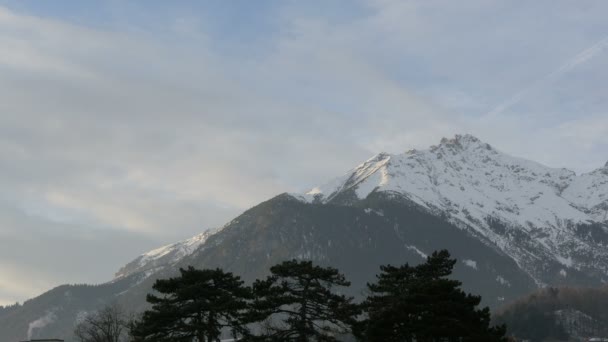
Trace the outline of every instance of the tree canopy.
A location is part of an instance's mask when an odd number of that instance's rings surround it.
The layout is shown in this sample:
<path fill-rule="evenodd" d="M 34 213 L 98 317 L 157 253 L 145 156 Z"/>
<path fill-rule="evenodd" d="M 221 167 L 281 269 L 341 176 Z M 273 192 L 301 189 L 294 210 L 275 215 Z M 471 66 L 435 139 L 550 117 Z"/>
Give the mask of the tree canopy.
<path fill-rule="evenodd" d="M 243 282 L 238 276 L 225 272 L 220 269 L 210 270 L 198 270 L 191 267 L 185 269 L 180 269 L 181 276 L 168 279 L 160 279 L 155 282 L 153 289 L 162 294 L 160 297 L 153 294 L 147 295 L 147 301 L 153 305 L 151 310 L 146 311 L 139 322 L 133 328 L 134 341 L 193 341 L 206 342 L 219 341 L 223 328 L 229 329 L 235 337 L 246 334 L 243 316 L 248 306 L 247 300 L 250 296 L 250 290 L 243 286 Z"/>
<path fill-rule="evenodd" d="M 149 294 L 147 298 L 153 308 L 145 312 L 140 320 L 132 324 L 133 341 L 179 341 L 218 342 L 223 332 L 231 331 L 234 338 L 244 341 L 287 341 L 302 342 L 343 340 L 348 334 L 354 334 L 360 342 L 506 342 L 506 326 L 490 326 L 490 312 L 488 308 L 478 308 L 482 297 L 463 292 L 460 281 L 449 278 L 456 263 L 446 250 L 432 253 L 421 265 L 381 266 L 376 282 L 367 285 L 369 295 L 361 304 L 353 304 L 353 298 L 339 292 L 351 284 L 337 269 L 315 265 L 311 261 L 291 260 L 271 267 L 269 276 L 262 280 L 256 280 L 251 288 L 245 286 L 240 278 L 219 269 L 212 270 L 180 269 L 180 277 L 157 280 L 152 288 L 159 294 Z"/>
<path fill-rule="evenodd" d="M 461 282 L 447 278 L 451 273 L 456 262 L 447 251 L 443 250 L 428 257 L 426 262 L 417 266 L 403 265 L 399 267 L 383 266 L 375 284 L 368 284 L 369 295 L 362 305 L 367 317 L 361 322 L 356 331 L 360 341 L 414 341 L 418 342 L 433 341 L 506 341 L 504 327 L 490 327 L 490 312 L 488 308 L 477 309 L 482 297 L 467 294 L 460 289 Z"/>
<path fill-rule="evenodd" d="M 270 276 L 265 280 L 257 280 L 253 286 L 255 297 L 252 307 L 255 320 L 264 322 L 264 331 L 259 339 L 274 341 L 337 341 L 336 335 L 343 334 L 348 332 L 357 312 L 357 308 L 352 302 L 352 298 L 333 291 L 335 287 L 346 287 L 351 285 L 336 268 L 315 266 L 311 261 L 305 261 L 291 260 L 272 267 Z"/>

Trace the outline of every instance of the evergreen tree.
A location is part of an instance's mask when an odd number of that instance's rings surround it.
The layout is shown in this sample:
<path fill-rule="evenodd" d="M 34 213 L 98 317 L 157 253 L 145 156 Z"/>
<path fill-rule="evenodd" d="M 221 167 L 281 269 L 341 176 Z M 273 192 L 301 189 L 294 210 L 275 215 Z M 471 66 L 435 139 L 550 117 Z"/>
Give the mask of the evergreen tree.
<path fill-rule="evenodd" d="M 461 282 L 447 278 L 451 273 L 457 260 L 451 259 L 447 251 L 443 250 L 428 257 L 426 262 L 414 267 L 407 264 L 399 267 L 383 266 L 375 284 L 368 284 L 369 295 L 362 305 L 367 314 L 366 319 L 357 327 L 356 332 L 360 340 L 373 342 L 378 341 L 414 341 L 418 342 L 453 341 L 477 341 L 482 342 L 505 341 L 505 327 L 490 327 L 490 313 L 488 308 L 477 309 L 482 297 L 467 294 L 460 289 Z"/>
<path fill-rule="evenodd" d="M 529 307 L 523 312 L 518 312 L 516 316 L 509 321 L 509 330 L 519 338 L 525 339 L 533 342 L 537 342 L 549 340 L 565 341 L 569 340 L 569 337 L 563 326 L 557 321 L 554 311 L 543 311 L 536 307 Z"/>
<path fill-rule="evenodd" d="M 265 280 L 257 280 L 253 286 L 255 298 L 253 304 L 252 314 L 255 321 L 263 321 L 264 332 L 256 340 L 271 341 L 337 341 L 335 336 L 347 333 L 353 323 L 357 308 L 352 302 L 352 298 L 332 292 L 334 286 L 346 287 L 351 285 L 337 269 L 314 266 L 311 261 L 303 261 L 291 260 L 274 266 L 270 269 L 271 275 Z"/>
<path fill-rule="evenodd" d="M 247 331 L 242 323 L 242 317 L 248 306 L 247 300 L 250 296 L 250 289 L 243 286 L 243 281 L 237 276 L 225 272 L 220 269 L 210 270 L 198 270 L 191 267 L 187 269 L 180 269 L 181 276 L 174 278 L 157 280 L 152 288 L 161 293 L 162 297 L 149 294 L 146 300 L 153 305 L 151 310 L 145 311 L 140 321 L 134 324 L 132 334 L 135 341 L 186 341 L 209 342 L 219 341 L 223 328 L 230 329 L 234 337 L 246 335 Z"/>

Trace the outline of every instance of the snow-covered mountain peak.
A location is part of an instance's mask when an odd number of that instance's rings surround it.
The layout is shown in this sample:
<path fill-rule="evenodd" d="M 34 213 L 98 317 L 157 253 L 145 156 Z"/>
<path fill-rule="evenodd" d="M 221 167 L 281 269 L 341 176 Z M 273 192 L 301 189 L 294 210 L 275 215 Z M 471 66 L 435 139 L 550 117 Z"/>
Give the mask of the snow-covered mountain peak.
<path fill-rule="evenodd" d="M 544 187 L 549 187 L 548 191 L 558 195 L 564 190 L 575 176 L 574 172 L 563 169 L 553 169 L 534 162 L 509 156 L 500 152 L 473 136 L 468 135 L 456 135 L 453 139 L 443 138 L 439 144 L 426 150 L 411 150 L 402 154 L 393 155 L 386 153 L 381 153 L 369 159 L 343 175 L 321 186 L 315 187 L 303 196 L 307 200 L 330 201 L 335 195 L 350 189 L 356 190 L 358 198 L 364 198 L 373 191 L 391 191 L 411 195 L 420 195 L 421 202 L 427 202 L 437 196 L 439 191 L 445 184 L 479 190 L 496 190 L 503 193 L 519 188 L 523 191 L 530 187 L 528 183 L 540 184 Z M 420 192 L 430 192 L 425 194 Z"/>
<path fill-rule="evenodd" d="M 358 186 L 362 182 L 375 173 L 388 163 L 393 156 L 390 154 L 382 152 L 376 155 L 359 165 L 348 173 L 329 182 L 321 186 L 315 187 L 302 195 L 296 194 L 291 194 L 295 197 L 301 198 L 305 201 L 312 201 L 323 198 L 326 194 L 331 192 L 336 193 L 346 189 Z"/>
<path fill-rule="evenodd" d="M 441 139 L 439 147 L 441 146 L 455 150 L 466 150 L 478 148 L 482 147 L 483 148 L 489 148 L 489 145 L 484 143 L 480 140 L 474 136 L 469 134 L 463 135 L 457 135 L 453 138 L 447 138 L 445 137 Z"/>
<path fill-rule="evenodd" d="M 576 253 L 593 250 L 584 238 L 578 237 L 574 227 L 596 223 L 608 222 L 608 174 L 604 168 L 578 176 L 572 171 L 561 168 L 551 168 L 535 162 L 503 153 L 471 135 L 457 135 L 452 139 L 445 138 L 437 145 L 425 150 L 414 150 L 394 155 L 383 153 L 376 155 L 343 175 L 302 195 L 294 196 L 306 202 L 331 203 L 333 199 L 352 198 L 352 193 L 361 201 L 373 193 L 399 195 L 424 209 L 447 217 L 455 223 L 473 231 L 506 251 L 519 248 L 505 239 L 504 232 L 495 231 L 496 224 L 533 235 L 533 241 L 553 256 L 555 260 L 569 267 L 577 267 Z M 559 251 L 562 244 L 568 244 L 573 252 Z M 521 256 L 513 255 L 514 260 L 521 261 Z"/>

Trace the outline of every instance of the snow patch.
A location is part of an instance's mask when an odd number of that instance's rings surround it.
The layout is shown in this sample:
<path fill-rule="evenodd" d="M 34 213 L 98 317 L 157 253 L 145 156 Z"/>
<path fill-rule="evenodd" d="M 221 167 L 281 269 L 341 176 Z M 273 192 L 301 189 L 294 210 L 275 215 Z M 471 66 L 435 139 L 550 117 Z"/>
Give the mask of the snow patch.
<path fill-rule="evenodd" d="M 373 213 L 379 216 L 384 216 L 384 212 L 381 210 L 376 210 L 369 208 L 365 208 L 364 211 L 366 214 L 370 214 Z"/>
<path fill-rule="evenodd" d="M 307 191 L 307 195 L 313 195 L 313 196 L 318 194 L 322 194 L 322 190 L 318 187 L 316 187 L 312 189 L 308 192 Z"/>
<path fill-rule="evenodd" d="M 502 285 L 509 287 L 511 287 L 511 286 L 510 282 L 503 277 L 499 275 L 496 277 L 496 281 Z"/>
<path fill-rule="evenodd" d="M 145 277 L 151 276 L 151 272 L 158 271 L 165 266 L 174 264 L 185 257 L 192 254 L 207 241 L 208 238 L 224 228 L 219 229 L 210 229 L 189 239 L 155 249 L 143 254 L 119 270 L 116 274 L 114 280 L 120 279 L 135 273 L 146 272 Z"/>
<path fill-rule="evenodd" d="M 468 259 L 464 259 L 462 262 L 467 266 L 476 270 L 477 270 L 477 262 L 473 260 Z"/>
<path fill-rule="evenodd" d="M 171 253 L 175 254 L 174 255 L 171 261 L 176 261 L 193 252 L 202 244 L 204 243 L 211 234 L 208 232 L 204 232 L 193 237 L 189 239 L 176 243 L 158 248 L 143 254 L 139 262 L 142 266 L 150 262 L 150 261 L 159 259 Z"/>
<path fill-rule="evenodd" d="M 406 248 L 409 250 L 413 251 L 418 254 L 421 258 L 426 259 L 428 258 L 428 255 L 423 252 L 415 246 L 411 245 L 407 245 Z"/>
<path fill-rule="evenodd" d="M 572 267 L 573 265 L 573 261 L 571 257 L 565 258 L 559 255 L 557 255 L 556 258 L 558 262 L 567 267 Z"/>

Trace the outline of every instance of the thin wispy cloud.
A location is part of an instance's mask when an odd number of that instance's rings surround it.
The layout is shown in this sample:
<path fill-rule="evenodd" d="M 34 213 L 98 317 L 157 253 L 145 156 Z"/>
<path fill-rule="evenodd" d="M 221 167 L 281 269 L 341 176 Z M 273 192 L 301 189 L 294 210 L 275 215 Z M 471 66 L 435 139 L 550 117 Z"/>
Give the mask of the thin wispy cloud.
<path fill-rule="evenodd" d="M 606 48 L 608 48 L 608 35 L 594 44 L 576 55 L 563 64 L 558 68 L 515 94 L 510 98 L 493 109 L 486 115 L 491 116 L 496 116 L 501 114 L 515 105 L 519 103 L 536 92 L 541 92 L 543 88 L 548 87 L 566 73 L 570 72 L 580 65 L 586 63 L 595 57 L 605 52 Z"/>

